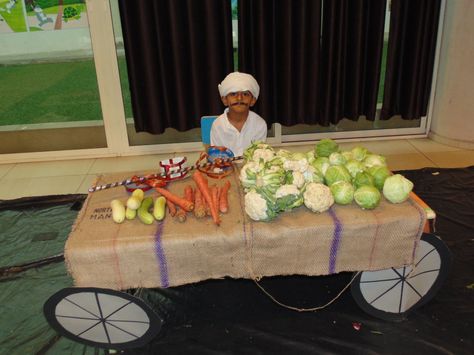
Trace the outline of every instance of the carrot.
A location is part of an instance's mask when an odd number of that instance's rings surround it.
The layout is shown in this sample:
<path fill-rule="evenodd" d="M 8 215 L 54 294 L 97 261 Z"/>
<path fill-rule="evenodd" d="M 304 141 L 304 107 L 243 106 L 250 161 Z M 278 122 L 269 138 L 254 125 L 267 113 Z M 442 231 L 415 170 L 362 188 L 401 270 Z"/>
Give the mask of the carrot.
<path fill-rule="evenodd" d="M 194 202 L 195 202 L 194 214 L 196 218 L 201 218 L 205 216 L 206 216 L 206 208 L 205 201 L 203 201 L 203 199 L 201 191 L 200 191 L 198 187 L 195 192 L 195 198 Z"/>
<path fill-rule="evenodd" d="M 215 207 L 212 202 L 212 196 L 206 179 L 201 172 L 197 171 L 193 174 L 192 178 L 195 182 L 197 186 L 200 190 L 204 198 L 204 199 L 208 204 L 210 206 L 212 219 L 213 219 L 214 223 L 218 225 L 220 224 L 220 220 L 218 211 Z"/>
<path fill-rule="evenodd" d="M 219 188 L 217 185 L 213 185 L 211 188 L 211 192 L 212 198 L 213 206 L 218 212 L 219 210 Z"/>
<path fill-rule="evenodd" d="M 227 180 L 224 185 L 225 186 L 222 186 L 220 190 L 219 201 L 219 211 L 223 213 L 227 213 L 228 211 L 228 191 L 230 188 L 231 184 L 229 180 Z"/>
<path fill-rule="evenodd" d="M 189 201 L 174 194 L 163 188 L 157 187 L 154 189 L 157 191 L 162 195 L 169 201 L 173 202 L 176 205 L 187 211 L 192 211 L 194 208 L 194 203 Z"/>
<path fill-rule="evenodd" d="M 184 190 L 184 196 L 183 198 L 188 201 L 193 203 L 194 201 L 194 194 L 193 189 L 191 185 L 187 185 Z M 182 208 L 177 212 L 177 217 L 180 222 L 185 222 L 186 220 L 186 213 L 187 211 Z"/>
<path fill-rule="evenodd" d="M 174 203 L 167 199 L 167 203 L 168 209 L 170 216 L 174 217 L 176 215 L 177 211 L 176 207 Z"/>

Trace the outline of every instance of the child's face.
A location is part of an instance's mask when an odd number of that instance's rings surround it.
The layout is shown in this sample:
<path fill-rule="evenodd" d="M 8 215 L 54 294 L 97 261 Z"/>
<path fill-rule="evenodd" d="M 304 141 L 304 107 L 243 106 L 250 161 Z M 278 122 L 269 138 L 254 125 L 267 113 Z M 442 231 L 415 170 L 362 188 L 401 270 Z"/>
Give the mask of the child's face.
<path fill-rule="evenodd" d="M 228 109 L 235 112 L 244 112 L 249 111 L 250 107 L 254 106 L 256 100 L 250 92 L 251 91 L 240 91 L 238 92 L 229 93 L 227 96 L 221 98 L 224 105 L 230 108 Z"/>

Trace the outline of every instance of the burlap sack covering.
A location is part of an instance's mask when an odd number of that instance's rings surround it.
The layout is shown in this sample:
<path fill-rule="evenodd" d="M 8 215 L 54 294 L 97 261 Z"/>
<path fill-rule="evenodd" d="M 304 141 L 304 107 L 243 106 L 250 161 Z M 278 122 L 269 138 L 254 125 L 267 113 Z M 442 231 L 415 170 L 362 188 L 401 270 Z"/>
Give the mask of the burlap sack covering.
<path fill-rule="evenodd" d="M 253 278 L 278 275 L 324 275 L 347 271 L 374 270 L 400 266 L 412 263 L 415 249 L 422 232 L 426 217 L 423 209 L 411 200 L 398 204 L 391 204 L 384 200 L 375 210 L 363 210 L 354 204 L 347 206 L 334 205 L 328 212 L 317 214 L 302 206 L 290 212 L 282 213 L 272 222 L 256 222 L 249 219 L 244 212 L 243 192 L 239 185 L 237 173 L 227 177 L 233 183 L 229 193 L 229 213 L 222 215 L 222 225 L 216 226 L 210 217 L 198 219 L 189 213 L 186 222 L 182 223 L 167 215 L 162 223 L 155 222 L 151 225 L 145 225 L 137 219 L 117 224 L 111 218 L 110 201 L 116 198 L 126 202 L 128 194 L 122 186 L 89 194 L 72 230 L 65 247 L 65 256 L 68 269 L 77 286 L 91 286 L 108 288 L 116 290 L 143 287 L 167 287 L 226 277 L 239 278 Z M 182 196 L 185 184 L 195 185 L 191 178 L 169 183 L 168 190 Z M 97 183 L 102 184 L 122 180 L 138 173 L 134 172 L 127 174 L 117 174 L 98 177 Z M 209 179 L 209 184 L 222 185 L 224 180 Z M 156 197 L 158 193 L 150 192 L 152 196 Z"/>

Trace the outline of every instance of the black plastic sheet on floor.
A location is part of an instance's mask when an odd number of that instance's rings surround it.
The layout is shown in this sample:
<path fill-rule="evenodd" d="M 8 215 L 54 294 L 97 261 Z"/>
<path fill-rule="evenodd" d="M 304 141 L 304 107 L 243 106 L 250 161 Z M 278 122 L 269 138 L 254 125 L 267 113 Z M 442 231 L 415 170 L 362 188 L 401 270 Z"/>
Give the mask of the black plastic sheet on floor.
<path fill-rule="evenodd" d="M 318 354 L 322 353 L 357 354 L 379 353 L 402 354 L 471 354 L 473 348 L 474 282 L 474 166 L 463 169 L 446 169 L 430 168 L 400 172 L 415 183 L 415 192 L 437 213 L 436 232 L 449 247 L 453 256 L 453 264 L 447 280 L 433 300 L 413 312 L 402 322 L 381 321 L 363 312 L 357 305 L 348 290 L 330 306 L 318 312 L 298 313 L 281 307 L 272 301 L 250 280 L 214 280 L 168 289 L 140 289 L 140 298 L 153 307 L 164 321 L 162 332 L 145 347 L 125 351 L 130 354 L 182 354 L 186 353 L 209 354 L 221 353 L 244 354 Z M 93 353 L 97 350 L 78 344 L 57 336 L 48 326 L 41 313 L 41 306 L 51 294 L 72 284 L 61 261 L 3 278 L 0 283 L 0 353 L 27 353 L 70 354 Z M 67 198 L 26 199 L 11 201 L 0 201 L 0 242 L 1 268 L 8 265 L 26 263 L 40 256 L 46 257 L 60 252 L 84 195 Z M 300 308 L 309 308 L 327 303 L 349 282 L 352 274 L 344 273 L 339 275 L 320 277 L 276 277 L 262 279 L 260 284 L 281 302 Z"/>

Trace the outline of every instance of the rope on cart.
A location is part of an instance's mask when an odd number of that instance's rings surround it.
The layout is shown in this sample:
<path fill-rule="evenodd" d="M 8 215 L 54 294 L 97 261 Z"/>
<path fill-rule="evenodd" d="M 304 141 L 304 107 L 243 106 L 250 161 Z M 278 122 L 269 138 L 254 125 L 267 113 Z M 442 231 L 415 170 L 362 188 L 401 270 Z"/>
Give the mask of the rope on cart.
<path fill-rule="evenodd" d="M 260 278 L 256 277 L 252 279 L 261 291 L 265 294 L 274 302 L 280 306 L 294 311 L 303 312 L 312 312 L 321 310 L 327 307 L 337 300 L 346 290 L 353 282 L 357 276 L 362 272 L 358 271 L 352 278 L 348 284 L 331 300 L 327 303 L 323 305 L 310 308 L 300 308 L 288 305 L 283 303 L 279 301 L 272 295 L 258 282 Z"/>

